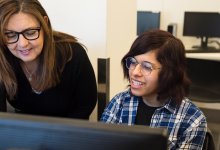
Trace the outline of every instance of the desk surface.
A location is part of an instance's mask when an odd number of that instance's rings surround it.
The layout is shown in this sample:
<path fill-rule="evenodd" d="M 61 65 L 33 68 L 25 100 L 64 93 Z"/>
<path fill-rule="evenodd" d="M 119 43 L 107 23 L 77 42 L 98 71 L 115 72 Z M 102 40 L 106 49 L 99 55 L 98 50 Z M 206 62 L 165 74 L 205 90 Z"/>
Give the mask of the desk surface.
<path fill-rule="evenodd" d="M 189 58 L 204 59 L 209 60 L 213 60 L 220 61 L 220 53 L 187 53 L 187 50 L 186 52 L 186 57 Z"/>

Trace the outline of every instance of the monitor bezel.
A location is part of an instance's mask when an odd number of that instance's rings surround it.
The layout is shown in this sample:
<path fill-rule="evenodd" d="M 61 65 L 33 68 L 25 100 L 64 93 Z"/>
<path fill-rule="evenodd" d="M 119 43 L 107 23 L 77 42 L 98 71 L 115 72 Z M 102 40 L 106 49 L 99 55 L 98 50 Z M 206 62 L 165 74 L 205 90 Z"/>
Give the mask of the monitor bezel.
<path fill-rule="evenodd" d="M 110 124 L 106 124 L 99 122 L 94 122 L 82 120 L 63 118 L 52 117 L 38 116 L 19 114 L 9 113 L 0 113 L 0 140 L 3 144 L 0 145 L 0 149 L 24 149 L 39 150 L 37 149 L 46 150 L 48 149 L 53 150 L 59 150 L 62 146 L 62 149 L 68 150 L 75 149 L 85 150 L 89 148 L 91 150 L 100 150 L 105 149 L 107 150 L 120 148 L 122 150 L 131 150 L 137 148 L 141 150 L 150 147 L 155 150 L 167 149 L 167 134 L 166 129 L 156 128 L 150 128 L 146 126 L 133 126 Z M 161 144 L 154 144 L 159 143 Z"/>

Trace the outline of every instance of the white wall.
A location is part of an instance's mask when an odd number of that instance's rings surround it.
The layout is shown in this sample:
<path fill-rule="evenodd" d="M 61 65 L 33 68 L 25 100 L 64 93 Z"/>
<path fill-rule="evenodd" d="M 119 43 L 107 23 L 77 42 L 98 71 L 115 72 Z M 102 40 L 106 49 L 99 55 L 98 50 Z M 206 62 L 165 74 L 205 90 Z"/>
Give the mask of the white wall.
<path fill-rule="evenodd" d="M 187 50 L 193 45 L 199 45 L 201 40 L 193 37 L 182 37 L 183 27 L 184 11 L 195 11 L 220 12 L 220 0 L 155 0 L 137 0 L 137 10 L 143 10 L 160 11 L 161 13 L 161 29 L 166 30 L 167 30 L 167 25 L 170 23 L 177 23 L 177 37 L 181 39 L 185 45 Z"/>
<path fill-rule="evenodd" d="M 96 62 L 97 57 L 106 57 L 106 37 L 106 22 L 106 17 L 107 13 L 106 8 L 107 5 L 105 0 L 64 0 L 60 1 L 56 0 L 39 0 L 46 10 L 51 20 L 52 25 L 54 29 L 68 33 L 73 35 L 80 39 L 78 40 L 83 43 L 88 49 L 88 54 L 95 70 L 97 65 L 97 60 Z"/>
<path fill-rule="evenodd" d="M 136 0 L 108 0 L 107 7 L 108 11 L 107 16 L 107 55 L 110 59 L 111 63 L 110 64 L 110 96 L 111 98 L 117 93 L 125 89 L 128 85 L 127 81 L 123 79 L 123 71 L 121 65 L 121 60 L 124 55 L 128 52 L 132 43 L 136 37 Z"/>

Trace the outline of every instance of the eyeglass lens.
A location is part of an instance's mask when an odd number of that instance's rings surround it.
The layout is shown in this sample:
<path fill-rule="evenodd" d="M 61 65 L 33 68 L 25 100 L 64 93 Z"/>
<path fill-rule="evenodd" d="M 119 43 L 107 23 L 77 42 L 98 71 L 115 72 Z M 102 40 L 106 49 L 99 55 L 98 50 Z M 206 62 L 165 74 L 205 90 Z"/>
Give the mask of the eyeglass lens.
<path fill-rule="evenodd" d="M 21 32 L 10 31 L 6 31 L 5 33 L 6 41 L 8 44 L 16 43 L 19 39 L 20 34 L 22 34 L 25 39 L 30 40 L 34 40 L 38 38 L 39 38 L 40 31 L 40 27 L 33 29 L 28 29 Z"/>
<path fill-rule="evenodd" d="M 143 74 L 148 75 L 150 74 L 153 69 L 152 64 L 148 62 L 144 61 L 140 63 L 141 67 L 141 70 Z M 130 70 L 131 70 L 135 69 L 138 64 L 139 64 L 136 59 L 132 57 L 128 57 L 126 60 L 126 67 Z"/>

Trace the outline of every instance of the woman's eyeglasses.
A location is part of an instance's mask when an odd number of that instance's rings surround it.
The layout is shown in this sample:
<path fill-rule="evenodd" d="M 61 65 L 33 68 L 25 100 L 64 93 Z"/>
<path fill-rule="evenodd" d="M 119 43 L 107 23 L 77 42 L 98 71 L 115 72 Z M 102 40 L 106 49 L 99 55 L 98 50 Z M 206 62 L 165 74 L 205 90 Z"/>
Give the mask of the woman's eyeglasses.
<path fill-rule="evenodd" d="M 41 27 L 36 27 L 38 28 L 34 28 L 23 30 L 22 32 L 10 31 L 11 30 L 5 31 L 5 36 L 7 44 L 11 44 L 16 43 L 19 39 L 20 34 L 22 34 L 25 39 L 30 40 L 35 40 L 39 38 Z"/>
<path fill-rule="evenodd" d="M 125 59 L 126 61 L 126 67 L 130 70 L 134 70 L 138 64 L 142 65 L 141 66 L 141 72 L 145 75 L 150 75 L 153 70 L 159 69 L 161 68 L 157 68 L 153 67 L 153 64 L 147 61 L 142 61 L 144 62 L 138 63 L 136 59 L 132 57 L 129 57 Z"/>

